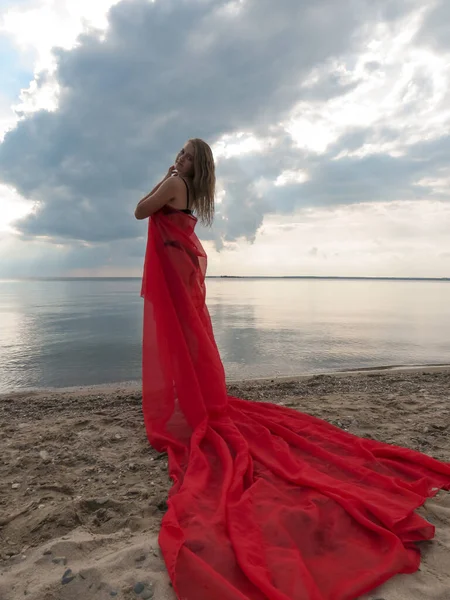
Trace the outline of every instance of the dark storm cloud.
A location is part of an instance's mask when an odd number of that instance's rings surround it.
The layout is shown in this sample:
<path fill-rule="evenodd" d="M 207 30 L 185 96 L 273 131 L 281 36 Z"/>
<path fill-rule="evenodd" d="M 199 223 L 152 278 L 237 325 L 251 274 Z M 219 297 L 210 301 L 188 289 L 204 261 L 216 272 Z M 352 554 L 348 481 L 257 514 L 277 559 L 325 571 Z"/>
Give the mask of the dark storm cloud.
<path fill-rule="evenodd" d="M 290 213 L 297 208 L 346 205 L 369 202 L 404 200 L 422 200 L 424 197 L 447 200 L 449 195 L 443 195 L 418 183 L 423 179 L 439 179 L 448 167 L 448 157 L 450 153 L 450 136 L 444 136 L 435 140 L 423 141 L 412 146 L 408 154 L 396 157 L 381 153 L 364 156 L 346 156 L 336 159 L 344 151 L 356 150 L 372 139 L 372 131 L 368 129 L 359 129 L 348 133 L 331 146 L 325 154 L 317 156 L 285 146 L 284 152 L 287 169 L 302 169 L 309 173 L 309 180 L 303 183 L 293 183 L 278 187 L 273 186 L 266 192 L 264 213 Z M 269 173 L 272 179 L 270 155 L 259 158 L 259 168 L 253 171 L 256 177 Z M 382 140 L 387 142 L 395 138 L 395 132 L 388 129 L 378 131 L 378 141 Z"/>
<path fill-rule="evenodd" d="M 40 202 L 40 209 L 17 224 L 24 235 L 44 235 L 70 240 L 109 241 L 142 236 L 144 228 L 131 217 L 135 203 L 165 173 L 180 145 L 190 136 L 204 137 L 212 143 L 223 134 L 242 129 L 265 135 L 274 121 L 278 123 L 301 98 L 340 95 L 347 85 L 332 75 L 314 90 L 300 87 L 306 74 L 316 65 L 359 47 L 364 24 L 381 19 L 396 19 L 401 15 L 396 7 L 411 7 L 414 3 L 383 0 L 302 0 L 252 0 L 228 5 L 214 0 L 193 2 L 132 0 L 119 3 L 110 12 L 110 25 L 104 41 L 93 31 L 80 37 L 78 46 L 71 51 L 57 50 L 57 78 L 61 87 L 58 111 L 41 111 L 24 118 L 6 137 L 0 148 L 0 178 L 25 196 Z M 255 191 L 253 182 L 259 169 L 250 170 L 244 161 L 219 164 L 218 175 L 223 178 L 228 194 L 218 212 L 217 230 L 209 237 L 233 239 L 241 235 L 253 237 L 268 205 Z M 301 159 L 301 155 L 293 153 L 264 160 L 266 174 Z"/>
<path fill-rule="evenodd" d="M 371 155 L 360 159 L 349 157 L 334 161 L 321 161 L 320 164 L 310 165 L 310 180 L 301 184 L 284 185 L 276 195 L 276 205 L 272 207 L 273 212 L 291 212 L 297 207 L 315 206 L 319 207 L 345 205 L 366 202 L 386 201 L 402 199 L 411 199 L 423 197 L 423 192 L 415 188 L 413 180 L 425 170 L 424 164 L 415 164 L 409 160 L 403 160 L 385 155 Z"/>

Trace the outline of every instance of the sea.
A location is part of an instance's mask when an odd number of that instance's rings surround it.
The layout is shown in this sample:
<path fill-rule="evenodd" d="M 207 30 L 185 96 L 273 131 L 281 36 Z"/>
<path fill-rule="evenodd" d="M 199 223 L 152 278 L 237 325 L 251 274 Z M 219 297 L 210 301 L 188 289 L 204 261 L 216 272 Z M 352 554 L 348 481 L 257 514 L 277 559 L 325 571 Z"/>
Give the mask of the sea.
<path fill-rule="evenodd" d="M 209 277 L 207 281 L 207 300 L 219 349 L 229 380 L 298 375 L 405 365 L 431 365 L 450 364 L 450 280 L 306 278 L 255 278 Z M 140 278 L 59 278 L 53 279 L 0 280 L 0 392 L 140 381 L 143 301 L 140 295 Z"/>

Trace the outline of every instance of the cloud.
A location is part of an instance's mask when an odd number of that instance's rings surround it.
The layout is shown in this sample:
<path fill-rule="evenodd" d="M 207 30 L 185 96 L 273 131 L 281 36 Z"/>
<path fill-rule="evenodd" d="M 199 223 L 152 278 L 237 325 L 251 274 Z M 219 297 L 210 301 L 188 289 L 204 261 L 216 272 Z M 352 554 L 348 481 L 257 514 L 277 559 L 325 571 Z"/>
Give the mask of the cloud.
<path fill-rule="evenodd" d="M 47 239 L 29 238 L 25 241 L 13 235 L 6 235 L 0 231 L 0 256 L 4 257 L 0 263 L 0 278 L 30 277 L 95 276 L 141 276 L 145 246 L 145 240 L 141 239 L 133 240 L 118 240 L 114 244 L 100 243 L 72 242 L 68 245 L 64 240 L 60 243 Z"/>
<path fill-rule="evenodd" d="M 432 32 L 448 27 L 444 17 L 445 4 L 415 1 L 362 0 L 355 11 L 353 0 L 302 0 L 259 1 L 177 0 L 124 0 L 111 9 L 107 23 L 84 0 L 61 28 L 64 34 L 51 39 L 62 45 L 49 60 L 50 38 L 40 34 L 34 40 L 29 24 L 38 2 L 27 2 L 28 16 L 14 21 L 22 27 L 22 45 L 37 44 L 39 63 L 49 69 L 38 74 L 30 89 L 22 92 L 20 120 L 0 145 L 0 180 L 37 205 L 35 210 L 15 223 L 20 237 L 0 240 L 0 256 L 13 256 L 11 263 L 2 260 L 0 274 L 140 274 L 147 226 L 133 219 L 134 204 L 165 172 L 181 144 L 190 136 L 201 136 L 213 144 L 217 158 L 218 190 L 217 217 L 213 229 L 198 229 L 210 253 L 210 274 L 292 274 L 439 274 L 448 272 L 449 184 L 449 75 L 444 32 L 431 44 Z M 73 48 L 74 33 L 85 14 L 89 23 Z M 12 202 L 22 202 L 15 194 L 8 196 L 8 211 Z M 114 2 L 102 0 L 102 8 Z"/>
<path fill-rule="evenodd" d="M 14 112 L 11 106 L 11 98 L 0 92 L 0 143 L 2 138 L 2 132 L 6 131 L 12 127 L 13 127 L 16 120 Z"/>
<path fill-rule="evenodd" d="M 209 275 L 307 275 L 326 276 L 330 275 L 353 276 L 447 276 L 450 271 L 450 203 L 436 201 L 368 203 L 326 208 L 308 207 L 287 215 L 274 214 L 266 216 L 254 242 L 227 243 L 221 252 L 216 252 L 211 242 L 204 242 L 209 258 Z M 0 233 L 0 277 L 61 276 L 141 276 L 145 239 L 117 241 L 113 243 L 51 243 L 47 240 L 28 240 L 24 243 L 14 236 L 4 236 Z"/>
<path fill-rule="evenodd" d="M 218 274 L 252 275 L 317 276 L 367 276 L 442 277 L 450 273 L 450 240 L 448 233 L 450 222 L 450 204 L 437 201 L 403 201 L 359 204 L 330 208 L 319 208 L 311 207 L 296 211 L 293 215 L 271 215 L 266 218 L 263 226 L 258 233 L 254 244 L 241 244 L 234 257 L 231 253 L 210 254 L 211 271 Z"/>
<path fill-rule="evenodd" d="M 448 190 L 439 189 L 439 174 L 445 172 L 450 176 L 448 165 L 448 154 L 450 150 L 450 135 L 436 140 L 427 141 L 414 145 L 408 154 L 398 157 L 378 153 L 359 158 L 346 156 L 336 159 L 341 153 L 342 149 L 351 146 L 348 137 L 332 147 L 327 155 L 314 159 L 303 158 L 302 167 L 309 173 L 309 179 L 303 183 L 287 184 L 277 191 L 275 203 L 271 205 L 272 212 L 291 212 L 297 206 L 322 206 L 344 205 L 364 202 L 410 200 L 435 197 L 444 200 L 449 200 Z M 364 138 L 364 132 L 356 132 L 356 137 Z"/>
<path fill-rule="evenodd" d="M 81 30 L 86 27 L 92 27 L 103 31 L 107 26 L 106 11 L 119 0 L 75 0 L 0 0 L 0 31 L 11 38 L 15 45 L 21 52 L 21 57 L 38 70 L 53 68 L 52 47 L 71 48 Z"/>
<path fill-rule="evenodd" d="M 75 49 L 54 51 L 57 67 L 55 74 L 59 87 L 58 108 L 53 111 L 41 111 L 25 116 L 5 138 L 0 148 L 0 178 L 39 205 L 38 210 L 16 224 L 24 235 L 93 242 L 132 239 L 143 234 L 142 226 L 130 216 L 137 200 L 167 168 L 181 143 L 190 136 L 201 136 L 214 143 L 224 135 L 245 129 L 257 136 L 268 136 L 274 124 L 288 118 L 291 110 L 301 97 L 330 100 L 354 88 L 356 84 L 330 72 L 315 86 L 305 88 L 302 83 L 313 68 L 346 53 L 357 52 L 366 25 L 376 18 L 394 22 L 400 14 L 389 10 L 393 2 L 366 0 L 355 10 L 352 2 L 280 0 L 275 9 L 269 0 L 222 3 L 214 0 L 190 2 L 129 0 L 118 4 L 109 12 L 109 27 L 105 36 L 89 30 L 81 36 Z M 259 175 L 258 167 L 246 170 L 254 158 L 240 164 L 221 161 L 218 170 L 227 192 L 219 211 L 219 229 L 228 241 L 243 235 L 253 238 L 270 203 L 254 190 L 254 181 Z M 275 159 L 267 153 L 263 162 L 276 177 L 275 163 L 284 169 L 302 157 L 291 148 L 291 160 Z M 37 79 L 37 89 L 46 87 L 45 74 Z M 275 150 L 283 149 L 284 141 L 279 138 Z"/>
<path fill-rule="evenodd" d="M 417 41 L 428 45 L 437 50 L 450 50 L 450 6 L 447 0 L 437 0 L 432 6 L 434 7 L 429 11 L 417 36 Z"/>

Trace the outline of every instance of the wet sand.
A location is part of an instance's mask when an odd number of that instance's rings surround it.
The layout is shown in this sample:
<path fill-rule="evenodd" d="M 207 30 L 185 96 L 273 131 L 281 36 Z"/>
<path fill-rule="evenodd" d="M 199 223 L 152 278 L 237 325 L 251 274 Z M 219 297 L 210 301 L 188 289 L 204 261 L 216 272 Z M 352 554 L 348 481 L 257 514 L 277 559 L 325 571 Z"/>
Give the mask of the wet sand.
<path fill-rule="evenodd" d="M 149 446 L 142 421 L 140 388 L 136 384 L 11 393 L 0 396 L 0 600 L 67 600 L 138 599 L 174 600 L 174 596 L 158 548 L 157 537 L 170 486 L 166 457 L 159 455 Z M 450 461 L 450 367 L 437 366 L 375 370 L 228 383 L 230 394 L 245 398 L 278 403 L 322 418 L 354 434 L 415 449 L 445 461 Z M 397 576 L 363 600 L 450 600 L 450 494 L 442 493 L 420 510 L 437 527 L 435 540 L 421 545 L 422 559 L 421 570 L 412 575 Z"/>

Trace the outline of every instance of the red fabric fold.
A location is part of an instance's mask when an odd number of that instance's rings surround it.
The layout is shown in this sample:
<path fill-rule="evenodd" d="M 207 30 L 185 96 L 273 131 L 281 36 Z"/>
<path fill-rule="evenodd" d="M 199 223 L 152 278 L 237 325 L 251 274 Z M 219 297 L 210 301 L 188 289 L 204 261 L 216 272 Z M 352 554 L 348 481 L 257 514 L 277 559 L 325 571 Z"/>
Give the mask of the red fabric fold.
<path fill-rule="evenodd" d="M 144 303 L 143 367 L 143 411 L 149 442 L 159 451 L 168 453 L 170 474 L 174 482 L 160 533 L 160 544 L 173 586 L 180 600 L 352 600 L 376 587 L 397 573 L 411 573 L 419 568 L 420 555 L 415 542 L 433 538 L 435 528 L 414 512 L 441 488 L 450 489 L 450 465 L 414 451 L 356 437 L 312 416 L 272 404 L 247 401 L 227 396 L 224 370 L 214 338 L 210 317 L 205 302 L 206 255 L 194 231 L 197 219 L 185 213 L 166 207 L 150 219 L 142 288 Z"/>

